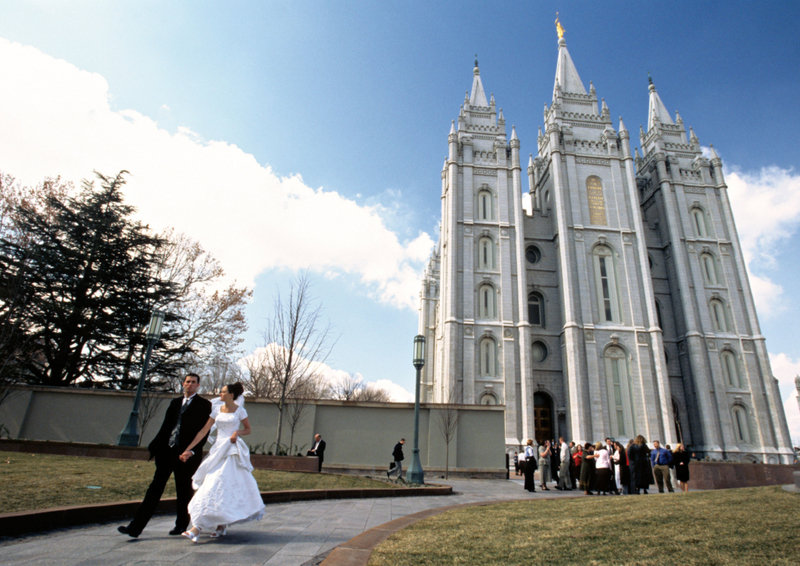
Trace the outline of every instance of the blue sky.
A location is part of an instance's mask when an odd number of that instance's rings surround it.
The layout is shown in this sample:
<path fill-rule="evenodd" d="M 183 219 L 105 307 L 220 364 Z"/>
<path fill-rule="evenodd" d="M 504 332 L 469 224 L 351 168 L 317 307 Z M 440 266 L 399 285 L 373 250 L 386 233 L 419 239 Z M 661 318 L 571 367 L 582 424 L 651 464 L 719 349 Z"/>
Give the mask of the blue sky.
<path fill-rule="evenodd" d="M 723 162 L 775 375 L 781 382 L 795 443 L 800 443 L 800 412 L 792 395 L 792 377 L 800 372 L 800 349 L 791 328 L 798 318 L 800 191 L 796 142 L 800 127 L 798 9 L 797 3 L 653 2 L 406 2 L 399 4 L 368 2 L 11 2 L 0 3 L 0 170 L 31 184 L 54 174 L 77 180 L 99 171 L 131 170 L 128 198 L 154 228 L 173 226 L 199 240 L 221 260 L 231 276 L 256 288 L 249 316 L 248 350 L 256 347 L 274 295 L 300 268 L 312 271 L 316 293 L 340 336 L 329 362 L 333 369 L 413 391 L 412 340 L 417 331 L 417 281 L 435 238 L 439 214 L 440 171 L 447 151 L 447 134 L 470 83 L 477 53 L 483 82 L 519 135 L 523 154 L 534 152 L 544 104 L 551 100 L 556 61 L 555 11 L 559 11 L 570 53 L 587 88 L 590 79 L 615 116 L 622 116 L 635 142 L 639 124 L 647 123 L 647 71 L 670 112 L 678 110 L 705 147 L 713 143 Z"/>

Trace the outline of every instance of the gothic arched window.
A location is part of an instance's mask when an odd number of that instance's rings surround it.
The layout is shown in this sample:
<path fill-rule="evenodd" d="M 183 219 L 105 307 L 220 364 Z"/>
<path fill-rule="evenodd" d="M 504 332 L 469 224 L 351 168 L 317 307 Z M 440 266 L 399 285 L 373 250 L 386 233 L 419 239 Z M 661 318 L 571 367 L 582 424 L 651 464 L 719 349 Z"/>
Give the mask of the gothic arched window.
<path fill-rule="evenodd" d="M 545 327 L 545 310 L 544 306 L 545 304 L 543 296 L 538 292 L 531 292 L 528 297 L 528 309 L 529 321 L 531 325 Z"/>
<path fill-rule="evenodd" d="M 721 361 L 724 375 L 727 386 L 732 387 L 739 388 L 743 387 L 741 377 L 739 373 L 735 354 L 729 350 L 723 350 L 721 354 Z"/>
<path fill-rule="evenodd" d="M 703 273 L 703 277 L 706 284 L 713 285 L 719 284 L 719 278 L 717 272 L 715 258 L 709 253 L 704 253 L 700 255 L 701 269 Z"/>
<path fill-rule="evenodd" d="M 712 320 L 715 331 L 720 332 L 727 332 L 729 331 L 725 305 L 720 299 L 715 298 L 710 301 L 709 305 L 710 305 Z"/>
<path fill-rule="evenodd" d="M 494 220 L 493 194 L 488 189 L 483 189 L 478 192 L 478 220 Z"/>
<path fill-rule="evenodd" d="M 480 286 L 478 294 L 479 304 L 478 314 L 480 319 L 496 319 L 497 315 L 496 302 L 496 290 L 491 284 L 484 284 Z"/>
<path fill-rule="evenodd" d="M 750 428 L 747 409 L 743 405 L 737 404 L 732 407 L 732 410 L 734 434 L 738 443 L 751 444 Z"/>
<path fill-rule="evenodd" d="M 616 273 L 613 252 L 608 246 L 602 245 L 598 245 L 593 250 L 595 273 L 595 282 L 598 301 L 598 308 L 601 322 L 620 322 L 621 320 L 617 289 Z"/>
<path fill-rule="evenodd" d="M 625 353 L 621 348 L 615 346 L 607 349 L 604 355 L 606 378 L 609 401 L 609 412 L 612 423 L 612 429 L 616 437 L 627 437 L 633 433 L 633 418 L 631 400 L 630 382 L 627 361 Z"/>
<path fill-rule="evenodd" d="M 480 358 L 479 363 L 481 376 L 490 377 L 495 377 L 497 374 L 497 348 L 494 339 L 490 337 L 485 337 L 481 339 L 479 350 Z"/>
<path fill-rule="evenodd" d="M 478 249 L 479 257 L 479 268 L 485 270 L 490 270 L 494 269 L 495 262 L 494 261 L 494 242 L 489 236 L 484 236 L 479 239 Z"/>
<path fill-rule="evenodd" d="M 694 228 L 695 234 L 697 237 L 706 238 L 709 234 L 705 212 L 700 207 L 694 206 L 691 210 L 692 223 Z"/>

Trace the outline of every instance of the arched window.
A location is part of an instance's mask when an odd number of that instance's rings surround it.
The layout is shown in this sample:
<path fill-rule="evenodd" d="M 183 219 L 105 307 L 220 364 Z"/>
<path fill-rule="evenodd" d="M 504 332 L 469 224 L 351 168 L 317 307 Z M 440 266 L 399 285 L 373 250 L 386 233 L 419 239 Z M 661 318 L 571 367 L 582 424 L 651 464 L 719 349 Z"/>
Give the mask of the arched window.
<path fill-rule="evenodd" d="M 710 301 L 711 316 L 715 331 L 720 332 L 728 332 L 728 326 L 725 306 L 721 300 L 715 298 Z"/>
<path fill-rule="evenodd" d="M 497 354 L 496 342 L 490 337 L 485 337 L 481 340 L 479 349 L 480 357 L 479 363 L 480 367 L 480 376 L 493 377 L 497 375 L 497 364 L 496 360 Z"/>
<path fill-rule="evenodd" d="M 621 321 L 617 289 L 615 266 L 612 249 L 604 245 L 598 245 L 593 250 L 595 273 L 595 281 L 600 318 L 601 322 L 619 322 Z"/>
<path fill-rule="evenodd" d="M 493 194 L 488 189 L 483 189 L 478 192 L 478 220 L 494 220 Z"/>
<path fill-rule="evenodd" d="M 656 300 L 655 303 L 657 319 L 658 324 L 659 328 L 664 329 L 662 315 L 661 310 L 661 306 L 658 300 Z"/>
<path fill-rule="evenodd" d="M 721 354 L 721 359 L 724 377 L 727 385 L 730 387 L 742 388 L 743 386 L 741 377 L 739 373 L 735 354 L 729 350 L 723 350 Z"/>
<path fill-rule="evenodd" d="M 618 347 L 609 347 L 604 354 L 607 388 L 609 400 L 609 411 L 614 435 L 618 437 L 629 437 L 633 432 L 633 420 L 630 383 L 627 360 L 624 350 Z"/>
<path fill-rule="evenodd" d="M 743 406 L 737 404 L 732 407 L 734 434 L 738 443 L 751 444 L 751 439 L 748 414 L 747 409 Z"/>
<path fill-rule="evenodd" d="M 548 351 L 547 347 L 545 343 L 537 339 L 532 345 L 531 352 L 531 358 L 534 363 L 540 363 L 546 360 L 548 355 Z"/>
<path fill-rule="evenodd" d="M 479 289 L 478 296 L 479 302 L 478 315 L 480 319 L 497 319 L 496 298 L 496 292 L 493 286 L 489 284 L 482 284 Z"/>
<path fill-rule="evenodd" d="M 677 402 L 673 397 L 672 402 L 674 423 L 675 429 L 676 437 L 679 443 L 684 444 L 684 441 L 682 433 L 682 428 L 680 418 L 680 412 L 679 407 Z"/>
<path fill-rule="evenodd" d="M 715 258 L 709 253 L 704 253 L 700 255 L 701 269 L 703 273 L 703 277 L 706 284 L 713 285 L 719 284 L 719 279 L 717 273 Z"/>
<path fill-rule="evenodd" d="M 498 401 L 495 395 L 489 392 L 484 392 L 481 396 L 479 400 L 479 405 L 497 405 Z"/>
<path fill-rule="evenodd" d="M 479 269 L 488 270 L 494 269 L 495 262 L 494 261 L 494 242 L 489 236 L 484 236 L 479 239 L 478 249 L 479 257 Z"/>
<path fill-rule="evenodd" d="M 544 298 L 539 292 L 531 292 L 528 297 L 528 309 L 529 321 L 531 325 L 545 327 L 545 317 Z"/>
<path fill-rule="evenodd" d="M 700 207 L 693 207 L 691 210 L 692 223 L 697 237 L 706 238 L 709 233 L 707 225 L 705 212 Z"/>

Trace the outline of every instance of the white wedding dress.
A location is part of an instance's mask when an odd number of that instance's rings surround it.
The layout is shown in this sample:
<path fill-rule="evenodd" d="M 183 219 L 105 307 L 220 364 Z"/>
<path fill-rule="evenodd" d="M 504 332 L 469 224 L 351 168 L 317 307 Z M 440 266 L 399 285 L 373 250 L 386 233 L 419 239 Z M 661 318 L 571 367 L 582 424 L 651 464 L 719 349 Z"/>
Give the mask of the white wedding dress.
<path fill-rule="evenodd" d="M 239 437 L 236 443 L 230 443 L 230 436 L 240 428 L 240 424 L 248 415 L 241 405 L 234 413 L 220 413 L 220 404 L 215 402 L 210 417 L 214 419 L 218 433 L 216 441 L 192 478 L 193 487 L 197 490 L 188 507 L 193 525 L 206 532 L 213 530 L 219 525 L 228 525 L 261 519 L 264 514 L 264 505 L 255 479 L 252 474 L 253 467 L 250 462 L 248 445 Z"/>

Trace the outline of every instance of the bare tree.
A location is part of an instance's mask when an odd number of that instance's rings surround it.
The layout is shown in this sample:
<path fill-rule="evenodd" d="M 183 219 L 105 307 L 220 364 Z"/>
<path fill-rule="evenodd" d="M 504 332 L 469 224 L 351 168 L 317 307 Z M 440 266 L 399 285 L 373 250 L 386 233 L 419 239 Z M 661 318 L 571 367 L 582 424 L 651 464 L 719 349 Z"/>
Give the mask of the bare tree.
<path fill-rule="evenodd" d="M 338 380 L 331 388 L 332 392 L 332 398 L 337 400 L 348 401 L 375 402 L 387 402 L 391 401 L 391 397 L 387 391 L 373 384 L 364 384 L 361 377 L 346 375 Z"/>
<path fill-rule="evenodd" d="M 448 392 L 444 403 L 437 407 L 438 411 L 437 425 L 444 439 L 446 447 L 446 462 L 445 479 L 449 478 L 449 445 L 454 438 L 458 428 L 458 424 L 461 416 L 459 412 L 459 402 L 462 398 L 461 393 L 461 388 L 457 385 L 453 385 Z"/>
<path fill-rule="evenodd" d="M 305 416 L 309 406 L 314 400 L 324 398 L 327 392 L 328 386 L 324 384 L 321 378 L 309 379 L 308 382 L 297 388 L 291 398 L 287 400 L 286 413 L 286 421 L 290 431 L 290 438 L 287 453 L 291 453 L 295 451 L 294 438 L 295 432 L 298 426 Z"/>
<path fill-rule="evenodd" d="M 274 372 L 275 368 L 270 364 L 270 357 L 265 349 L 261 348 L 247 356 L 244 360 L 247 372 L 247 376 L 242 382 L 246 393 L 255 398 L 272 398 L 274 386 L 276 382 Z"/>
<path fill-rule="evenodd" d="M 269 399 L 278 406 L 278 423 L 276 437 L 276 450 L 280 450 L 284 416 L 287 403 L 299 390 L 320 375 L 334 342 L 331 341 L 331 326 L 322 322 L 321 306 L 310 295 L 310 283 L 307 273 L 303 273 L 293 280 L 285 299 L 279 292 L 274 300 L 273 314 L 264 333 L 265 346 L 263 349 L 266 367 L 275 383 Z"/>

